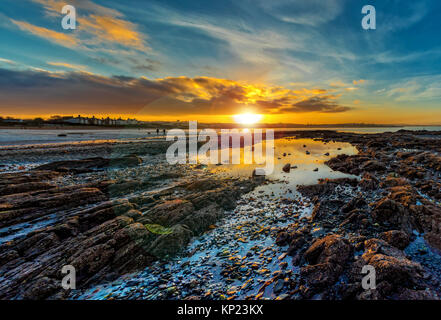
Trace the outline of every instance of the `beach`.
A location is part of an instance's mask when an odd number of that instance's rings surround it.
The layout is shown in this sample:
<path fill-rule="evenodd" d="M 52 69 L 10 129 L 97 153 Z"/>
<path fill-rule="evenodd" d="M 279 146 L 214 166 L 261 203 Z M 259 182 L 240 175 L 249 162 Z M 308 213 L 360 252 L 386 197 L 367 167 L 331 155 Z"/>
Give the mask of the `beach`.
<path fill-rule="evenodd" d="M 245 165 L 168 164 L 164 155 L 171 143 L 161 136 L 121 132 L 56 142 L 53 135 L 39 143 L 29 143 L 29 137 L 22 138 L 26 143 L 4 144 L 0 150 L 0 255 L 0 299 L 332 299 L 438 299 L 441 295 L 441 191 L 441 131 L 397 130 L 393 132 L 349 132 L 326 130 L 279 130 L 275 144 L 275 171 L 267 176 L 253 176 L 254 167 Z M 60 285 L 63 265 L 73 265 L 77 272 L 77 289 L 65 291 Z M 365 290 L 361 287 L 362 269 L 367 263 L 377 269 L 377 290 Z"/>

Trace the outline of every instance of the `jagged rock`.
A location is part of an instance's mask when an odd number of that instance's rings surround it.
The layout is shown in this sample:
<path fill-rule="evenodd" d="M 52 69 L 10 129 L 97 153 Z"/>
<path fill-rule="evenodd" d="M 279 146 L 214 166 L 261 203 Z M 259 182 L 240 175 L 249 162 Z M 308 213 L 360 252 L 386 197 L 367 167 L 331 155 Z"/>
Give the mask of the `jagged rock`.
<path fill-rule="evenodd" d="M 386 166 L 382 163 L 376 160 L 368 160 L 362 164 L 360 168 L 364 171 L 382 171 L 386 170 Z"/>
<path fill-rule="evenodd" d="M 334 283 L 343 271 L 345 265 L 349 259 L 352 253 L 352 247 L 348 240 L 341 237 L 341 236 L 332 234 L 320 239 L 316 240 L 304 254 L 304 258 L 311 264 L 301 268 L 301 276 L 305 278 L 307 282 L 311 287 L 318 288 L 324 288 Z"/>
<path fill-rule="evenodd" d="M 153 223 L 165 226 L 171 226 L 176 224 L 183 220 L 194 212 L 195 208 L 190 201 L 182 200 L 171 200 L 157 205 L 152 208 L 148 211 L 144 213 L 144 216 L 153 221 Z"/>
<path fill-rule="evenodd" d="M 384 240 L 391 245 L 398 248 L 398 249 L 402 250 L 407 247 L 410 241 L 410 238 L 408 234 L 403 231 L 399 230 L 391 230 L 386 232 L 385 232 L 380 235 L 380 239 Z"/>
<path fill-rule="evenodd" d="M 352 251 L 352 248 L 348 240 L 338 235 L 332 234 L 323 238 L 316 240 L 304 254 L 305 259 L 311 264 L 326 263 L 330 263 L 335 264 L 344 265 L 349 258 Z"/>
<path fill-rule="evenodd" d="M 218 219 L 224 214 L 224 210 L 217 205 L 214 204 L 194 212 L 181 221 L 182 224 L 188 226 L 192 232 L 196 235 L 198 235 L 209 229 L 209 226 L 215 224 Z"/>

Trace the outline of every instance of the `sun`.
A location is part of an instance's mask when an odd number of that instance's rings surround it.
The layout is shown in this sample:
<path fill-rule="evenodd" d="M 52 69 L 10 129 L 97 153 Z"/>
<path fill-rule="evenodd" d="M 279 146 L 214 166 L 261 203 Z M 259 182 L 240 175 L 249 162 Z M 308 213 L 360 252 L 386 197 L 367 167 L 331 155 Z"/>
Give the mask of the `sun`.
<path fill-rule="evenodd" d="M 261 114 L 245 113 L 243 114 L 238 114 L 233 116 L 235 122 L 241 124 L 254 124 L 260 121 L 263 117 Z"/>

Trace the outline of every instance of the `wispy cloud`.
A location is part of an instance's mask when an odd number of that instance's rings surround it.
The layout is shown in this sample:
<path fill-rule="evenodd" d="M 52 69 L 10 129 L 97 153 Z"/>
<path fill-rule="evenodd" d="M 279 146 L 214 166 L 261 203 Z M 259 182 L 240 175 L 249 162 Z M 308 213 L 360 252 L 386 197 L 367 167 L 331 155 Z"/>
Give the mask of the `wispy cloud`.
<path fill-rule="evenodd" d="M 78 45 L 78 40 L 73 36 L 64 33 L 51 30 L 47 28 L 36 26 L 24 21 L 19 21 L 12 19 L 10 19 L 12 23 L 18 26 L 21 30 L 26 31 L 30 33 L 39 37 L 44 38 L 50 41 L 54 42 L 63 46 L 72 47 Z"/>
<path fill-rule="evenodd" d="M 0 59 L 0 63 L 8 64 L 10 65 L 14 65 L 17 63 L 9 59 L 1 58 Z"/>
<path fill-rule="evenodd" d="M 87 0 L 78 0 L 69 2 L 75 6 L 77 10 L 83 10 L 77 16 L 77 29 L 69 34 L 34 25 L 24 21 L 10 20 L 21 29 L 48 40 L 67 47 L 80 47 L 84 49 L 97 49 L 114 48 L 114 46 L 122 46 L 127 49 L 148 52 L 150 49 L 146 42 L 146 36 L 138 31 L 136 25 L 124 19 L 124 16 L 116 10 L 99 5 Z M 49 17 L 60 17 L 62 7 L 66 4 L 65 1 L 57 0 L 32 0 L 42 5 Z"/>
<path fill-rule="evenodd" d="M 256 1 L 267 13 L 284 22 L 312 26 L 317 26 L 331 21 L 337 17 L 342 11 L 344 1 L 340 0 L 330 0 L 326 1 L 316 0 L 306 0 L 308 1 L 301 0 L 297 1 L 285 0 L 273 0 L 271 1 L 263 0 Z"/>
<path fill-rule="evenodd" d="M 397 83 L 380 92 L 383 94 L 397 102 L 402 102 L 423 103 L 427 101 L 441 101 L 441 75 L 432 75 L 428 76 L 421 76 L 409 78 Z"/>
<path fill-rule="evenodd" d="M 48 65 L 58 67 L 65 68 L 73 70 L 77 70 L 84 71 L 88 69 L 86 66 L 82 65 L 73 64 L 64 62 L 49 62 L 51 61 L 47 62 Z"/>

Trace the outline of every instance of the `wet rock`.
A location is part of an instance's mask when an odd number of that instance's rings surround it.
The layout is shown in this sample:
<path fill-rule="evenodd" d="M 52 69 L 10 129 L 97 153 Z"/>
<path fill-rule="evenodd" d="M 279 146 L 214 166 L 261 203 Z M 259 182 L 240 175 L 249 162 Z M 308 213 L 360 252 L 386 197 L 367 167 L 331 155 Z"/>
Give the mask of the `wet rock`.
<path fill-rule="evenodd" d="M 349 258 L 352 252 L 352 248 L 348 240 L 338 235 L 329 235 L 323 238 L 316 240 L 309 248 L 304 255 L 305 259 L 311 264 L 325 263 L 329 263 L 341 265 L 345 264 Z"/>
<path fill-rule="evenodd" d="M 59 211 L 77 207 L 82 205 L 95 203 L 103 201 L 107 199 L 105 195 L 98 189 L 94 188 L 69 188 L 55 188 L 43 191 L 37 191 L 26 193 L 9 195 L 0 197 L 0 212 L 3 212 L 0 216 L 0 227 L 7 226 L 31 220 L 48 214 L 55 211 Z"/>
<path fill-rule="evenodd" d="M 46 277 L 44 277 L 39 279 L 26 290 L 23 295 L 23 298 L 31 300 L 39 300 L 46 299 L 57 291 L 61 285 L 61 280 L 57 279 L 53 279 Z"/>
<path fill-rule="evenodd" d="M 285 284 L 285 283 L 283 279 L 278 279 L 275 283 L 273 288 L 273 292 L 277 294 L 277 293 L 281 292 Z"/>
<path fill-rule="evenodd" d="M 365 162 L 360 166 L 361 170 L 366 171 L 382 171 L 386 170 L 386 166 L 382 163 L 376 160 L 369 160 Z"/>
<path fill-rule="evenodd" d="M 305 278 L 310 287 L 318 289 L 323 289 L 332 284 L 336 281 L 343 271 L 345 265 L 349 259 L 352 253 L 352 247 L 347 239 L 345 239 L 338 235 L 330 235 L 320 239 L 316 240 L 304 254 L 304 258 L 311 264 L 301 268 L 301 276 Z"/>
<path fill-rule="evenodd" d="M 407 212 L 404 206 L 397 202 L 388 198 L 384 198 L 378 202 L 377 202 L 372 212 L 372 216 L 375 221 L 382 223 L 386 222 L 395 225 L 400 225 L 403 221 L 403 216 L 407 216 Z"/>
<path fill-rule="evenodd" d="M 148 211 L 144 213 L 144 216 L 150 219 L 153 223 L 158 224 L 164 226 L 171 226 L 180 222 L 193 213 L 195 209 L 190 201 L 182 200 L 177 199 L 164 202 L 157 205 Z"/>
<path fill-rule="evenodd" d="M 285 164 L 282 169 L 284 172 L 289 173 L 291 168 L 291 166 L 288 162 L 288 164 Z"/>
<path fill-rule="evenodd" d="M 333 285 L 342 271 L 341 267 L 334 268 L 333 264 L 325 263 L 309 265 L 301 268 L 300 275 L 305 279 L 309 286 L 318 289 L 324 289 L 328 286 Z"/>
<path fill-rule="evenodd" d="M 13 194 L 30 192 L 31 191 L 42 190 L 46 190 L 56 187 L 53 185 L 48 183 L 42 182 L 29 182 L 27 183 L 15 184 L 11 184 L 4 186 L 0 189 L 0 196 Z"/>
<path fill-rule="evenodd" d="M 385 232 L 380 235 L 380 239 L 384 240 L 391 245 L 397 247 L 397 248 L 402 250 L 408 246 L 410 242 L 410 238 L 408 234 L 403 231 L 399 230 L 391 230 L 386 232 Z"/>
<path fill-rule="evenodd" d="M 159 258 L 164 258 L 171 255 L 174 255 L 181 251 L 188 243 L 193 235 L 192 231 L 188 227 L 184 225 L 173 225 L 171 233 L 159 236 L 151 245 L 148 251 L 153 255 Z"/>
<path fill-rule="evenodd" d="M 213 205 L 204 208 L 194 212 L 193 214 L 189 215 L 181 221 L 182 224 L 188 226 L 192 232 L 196 235 L 198 235 L 209 229 L 211 225 L 214 225 L 219 218 L 224 214 L 224 210 L 214 203 Z"/>
<path fill-rule="evenodd" d="M 360 187 L 364 190 L 376 190 L 378 187 L 379 182 L 377 178 L 371 174 L 369 173 L 365 173 L 359 183 Z"/>
<path fill-rule="evenodd" d="M 290 256 L 295 256 L 295 255 L 306 243 L 306 241 L 304 237 L 299 237 L 297 238 L 292 240 L 289 247 L 287 251 L 287 254 Z"/>
<path fill-rule="evenodd" d="M 90 158 L 79 160 L 72 160 L 58 161 L 39 166 L 33 169 L 36 170 L 46 170 L 60 172 L 64 172 L 83 173 L 90 172 L 95 169 L 99 169 L 111 167 L 125 167 L 136 166 L 142 163 L 142 159 L 135 155 L 129 155 L 119 158 L 104 158 L 98 157 L 94 158 Z"/>
<path fill-rule="evenodd" d="M 409 260 L 405 258 L 400 259 L 382 254 L 377 254 L 373 255 L 365 256 L 366 263 L 374 267 L 376 271 L 377 277 L 377 282 L 386 281 L 393 284 L 398 285 L 407 285 L 411 286 L 418 282 L 417 277 L 422 274 L 422 269 L 420 265 Z"/>

